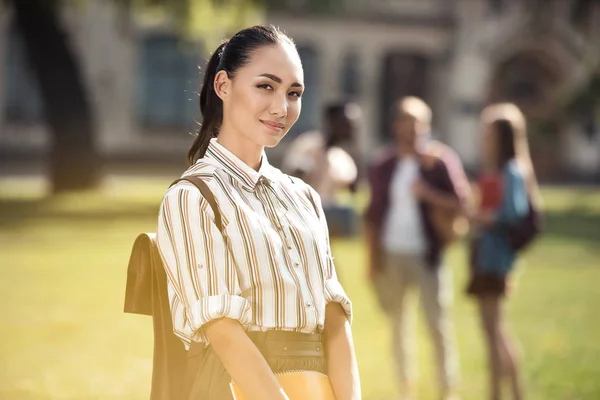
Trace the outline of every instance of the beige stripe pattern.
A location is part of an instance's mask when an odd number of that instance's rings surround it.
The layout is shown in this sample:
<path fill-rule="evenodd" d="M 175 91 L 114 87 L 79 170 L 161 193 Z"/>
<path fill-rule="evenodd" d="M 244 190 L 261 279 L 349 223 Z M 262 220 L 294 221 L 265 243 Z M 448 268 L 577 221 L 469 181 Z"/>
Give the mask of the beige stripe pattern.
<path fill-rule="evenodd" d="M 202 328 L 209 321 L 224 317 L 237 320 L 249 331 L 273 329 L 309 333 L 319 332 L 323 330 L 326 304 L 330 302 L 340 303 L 351 320 L 351 303 L 337 279 L 330 250 L 327 226 L 318 194 L 302 181 L 284 174 L 270 165 L 264 153 L 259 171 L 252 169 L 213 139 L 204 157 L 186 171 L 182 176 L 199 176 L 206 182 L 216 199 L 223 223 L 222 233 L 216 226 L 213 212 L 209 204 L 191 183 L 179 182 L 166 192 L 160 209 L 157 234 L 157 244 L 167 272 L 169 296 L 174 330 L 188 348 L 192 341 L 208 342 Z"/>

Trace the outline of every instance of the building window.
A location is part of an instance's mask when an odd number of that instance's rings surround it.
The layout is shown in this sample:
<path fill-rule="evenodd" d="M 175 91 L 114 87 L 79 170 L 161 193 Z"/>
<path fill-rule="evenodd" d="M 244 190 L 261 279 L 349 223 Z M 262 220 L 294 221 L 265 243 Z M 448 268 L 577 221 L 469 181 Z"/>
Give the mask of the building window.
<path fill-rule="evenodd" d="M 488 0 L 489 10 L 492 15 L 496 16 L 502 14 L 504 10 L 506 3 L 505 5 L 505 0 Z"/>
<path fill-rule="evenodd" d="M 25 50 L 25 46 L 21 37 L 15 28 L 10 28 L 6 39 L 5 68 L 4 79 L 5 117 L 8 122 L 30 124 L 40 122 L 43 118 L 43 112 L 41 98 L 36 80 L 31 70 Z"/>
<path fill-rule="evenodd" d="M 390 52 L 382 60 L 383 72 L 381 76 L 381 113 L 380 138 L 384 141 L 392 139 L 392 117 L 393 107 L 397 100 L 406 96 L 417 96 L 427 101 L 427 87 L 429 76 L 429 70 L 430 60 L 419 54 L 414 54 L 399 52 Z"/>
<path fill-rule="evenodd" d="M 304 80 L 305 88 L 302 100 L 302 110 L 298 120 L 292 129 L 290 137 L 296 136 L 298 134 L 310 130 L 316 129 L 319 125 L 320 120 L 319 97 L 319 81 L 318 76 L 319 72 L 318 55 L 316 51 L 310 46 L 298 46 L 298 52 L 302 62 L 304 73 Z"/>
<path fill-rule="evenodd" d="M 343 58 L 342 70 L 340 76 L 341 81 L 340 84 L 344 96 L 349 99 L 355 99 L 359 96 L 360 86 L 359 61 L 359 57 L 357 53 L 353 51 L 349 51 Z"/>
<path fill-rule="evenodd" d="M 175 35 L 165 34 L 152 34 L 143 38 L 141 44 L 139 65 L 140 69 L 138 85 L 137 106 L 139 120 L 146 128 L 155 129 L 195 129 L 199 116 L 198 93 L 200 86 L 200 75 L 198 66 L 201 59 L 199 47 L 183 41 Z"/>

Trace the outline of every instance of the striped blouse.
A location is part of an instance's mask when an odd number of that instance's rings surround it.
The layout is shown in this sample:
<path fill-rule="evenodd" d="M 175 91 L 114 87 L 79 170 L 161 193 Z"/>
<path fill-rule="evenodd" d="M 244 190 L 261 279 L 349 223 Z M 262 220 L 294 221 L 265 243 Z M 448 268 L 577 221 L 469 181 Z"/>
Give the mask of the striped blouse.
<path fill-rule="evenodd" d="M 347 315 L 351 320 L 351 303 L 337 279 L 330 250 L 327 226 L 318 194 L 302 181 L 284 174 L 269 164 L 264 153 L 259 171 L 255 171 L 213 139 L 210 143 L 206 155 L 186 171 L 183 176 L 195 175 L 202 178 L 214 194 L 222 220 L 222 233 L 216 226 L 212 208 L 196 187 L 188 182 L 179 182 L 166 192 L 160 209 L 157 234 L 157 244 L 167 272 L 168 288 L 174 330 L 188 348 L 192 341 L 208 342 L 201 327 L 212 320 L 225 317 L 237 320 L 249 331 L 273 329 L 309 333 L 323 331 L 326 303 L 336 302 L 341 304 Z"/>

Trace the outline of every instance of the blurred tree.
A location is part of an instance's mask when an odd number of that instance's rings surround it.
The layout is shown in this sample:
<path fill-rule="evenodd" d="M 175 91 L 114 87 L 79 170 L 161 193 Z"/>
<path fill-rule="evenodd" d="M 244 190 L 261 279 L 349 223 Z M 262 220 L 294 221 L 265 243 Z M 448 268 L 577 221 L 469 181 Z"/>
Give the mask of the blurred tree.
<path fill-rule="evenodd" d="M 596 44 L 592 42 L 588 60 L 583 60 L 583 65 L 586 71 L 585 75 L 587 78 L 573 87 L 567 87 L 565 91 L 559 93 L 559 100 L 564 106 L 568 116 L 578 122 L 590 139 L 594 137 L 600 127 L 599 125 L 600 111 L 600 61 L 599 63 L 600 50 Z M 600 0 L 574 0 L 571 10 L 570 20 L 572 24 L 580 33 L 589 37 L 594 23 L 594 8 L 600 4 Z"/>
<path fill-rule="evenodd" d="M 233 34 L 243 27 L 253 24 L 262 18 L 262 12 L 268 4 L 268 0 L 114 0 L 123 7 L 135 12 L 153 11 L 157 10 L 171 16 L 177 21 L 177 25 L 183 34 L 201 38 L 208 48 L 215 48 L 222 38 Z"/>
<path fill-rule="evenodd" d="M 95 186 L 100 180 L 100 163 L 94 142 L 95 136 L 95 126 L 91 104 L 77 59 L 59 19 L 59 0 L 7 0 L 8 4 L 13 7 L 15 24 L 23 39 L 31 68 L 39 86 L 45 115 L 52 138 L 49 160 L 49 171 L 53 193 L 76 189 L 82 189 Z"/>
<path fill-rule="evenodd" d="M 49 160 L 49 173 L 53 193 L 96 187 L 101 177 L 101 160 L 95 143 L 96 129 L 93 106 L 78 59 L 60 19 L 61 5 L 67 0 L 3 0 L 13 10 L 15 24 L 23 39 L 28 59 L 39 87 L 46 119 L 52 138 Z M 173 15 L 185 31 L 192 34 L 200 34 L 209 42 L 214 42 L 259 15 L 263 2 L 259 0 L 114 0 L 116 4 L 129 10 L 156 8 Z M 72 0 L 73 3 L 84 3 L 86 0 Z"/>
<path fill-rule="evenodd" d="M 297 0 L 293 1 L 279 0 L 262 0 L 269 10 L 280 11 L 293 11 L 311 14 L 333 14 L 340 13 L 340 11 L 344 11 L 346 5 L 344 0 Z"/>
<path fill-rule="evenodd" d="M 595 135 L 598 129 L 598 114 L 600 110 L 600 69 L 597 69 L 589 73 L 588 79 L 565 96 L 562 100 L 568 114 L 572 118 L 578 122 L 590 139 Z"/>

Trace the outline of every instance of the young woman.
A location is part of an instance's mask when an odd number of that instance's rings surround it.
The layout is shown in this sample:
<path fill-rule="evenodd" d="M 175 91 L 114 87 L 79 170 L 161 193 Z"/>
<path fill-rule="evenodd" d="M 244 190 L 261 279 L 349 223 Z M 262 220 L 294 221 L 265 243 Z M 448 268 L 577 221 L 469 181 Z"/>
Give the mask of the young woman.
<path fill-rule="evenodd" d="M 516 254 L 509 242 L 510 229 L 529 213 L 529 201 L 538 201 L 538 186 L 529 153 L 526 134 L 525 119 L 517 107 L 512 104 L 497 104 L 486 108 L 482 114 L 483 129 L 483 170 L 478 180 L 480 199 L 479 211 L 471 218 L 476 230 L 476 234 L 472 246 L 471 270 L 472 274 L 468 289 L 468 293 L 474 296 L 479 304 L 481 321 L 485 334 L 489 356 L 491 387 L 491 399 L 500 400 L 501 382 L 507 377 L 514 399 L 523 399 L 522 388 L 519 380 L 517 362 L 513 347 L 504 326 L 502 305 L 510 274 L 515 262 Z"/>
<path fill-rule="evenodd" d="M 351 304 L 337 279 L 330 252 L 327 228 L 318 194 L 302 181 L 285 175 L 269 164 L 263 149 L 278 144 L 299 117 L 304 86 L 302 65 L 293 41 L 273 26 L 255 26 L 241 31 L 217 48 L 208 63 L 200 96 L 200 107 L 203 117 L 202 126 L 189 152 L 190 168 L 182 175 L 201 177 L 214 195 L 223 228 L 219 231 L 210 202 L 189 182 L 179 182 L 168 190 L 161 205 L 157 241 L 166 268 L 174 330 L 188 348 L 188 367 L 184 399 L 231 400 L 229 385 L 232 379 L 250 400 L 288 399 L 273 373 L 291 370 L 314 370 L 328 374 L 337 399 L 360 399 L 360 386 L 350 327 Z"/>

